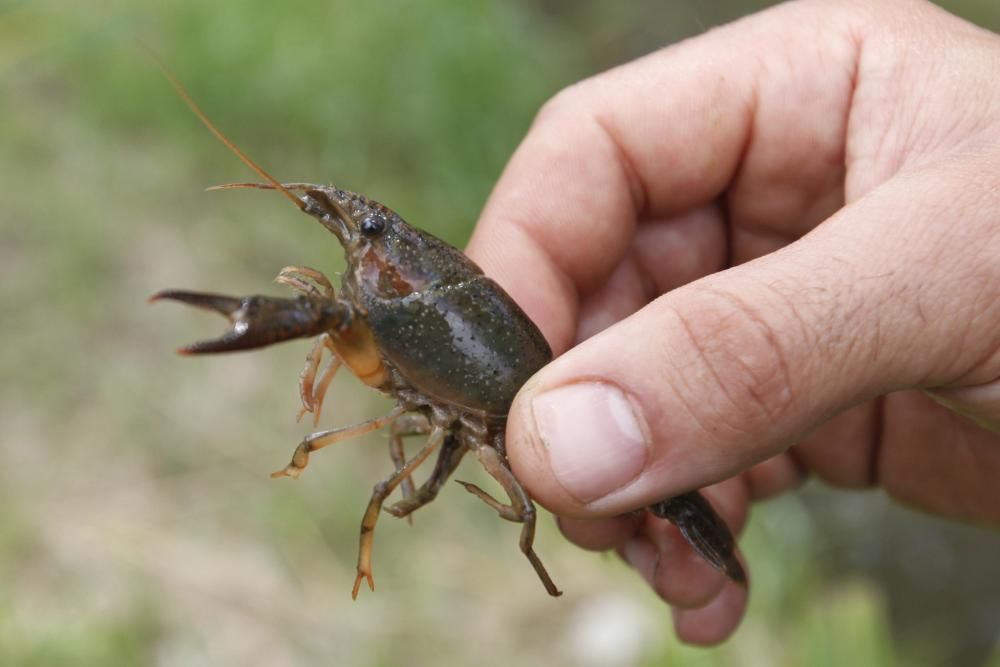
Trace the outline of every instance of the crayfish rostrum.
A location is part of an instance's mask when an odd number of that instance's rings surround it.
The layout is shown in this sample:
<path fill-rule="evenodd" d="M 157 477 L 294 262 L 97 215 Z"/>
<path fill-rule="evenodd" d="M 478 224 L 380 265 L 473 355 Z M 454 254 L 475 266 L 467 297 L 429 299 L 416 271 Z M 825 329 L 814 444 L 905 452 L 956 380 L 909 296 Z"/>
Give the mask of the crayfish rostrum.
<path fill-rule="evenodd" d="M 389 208 L 362 195 L 332 186 L 278 182 L 220 133 L 166 68 L 166 77 L 207 127 L 265 182 L 226 184 L 211 189 L 259 188 L 278 191 L 334 234 L 345 251 L 347 264 L 339 294 L 325 275 L 312 268 L 292 266 L 282 269 L 276 280 L 300 293 L 294 298 L 240 297 L 176 290 L 159 291 L 150 301 L 169 299 L 218 312 L 228 318 L 233 326 L 218 339 L 196 343 L 178 350 L 183 354 L 217 353 L 252 349 L 296 338 L 316 338 L 299 380 L 303 414 L 310 411 L 317 423 L 327 388 L 341 364 L 346 366 L 365 384 L 396 399 L 396 406 L 387 415 L 349 427 L 318 431 L 301 440 L 288 465 L 271 477 L 298 477 L 308 464 L 310 453 L 334 443 L 387 426 L 395 470 L 375 486 L 362 520 L 357 575 L 352 593 L 355 598 L 363 579 L 374 590 L 371 562 L 374 528 L 382 510 L 404 518 L 434 499 L 467 452 L 472 452 L 510 499 L 503 503 L 473 484 L 461 483 L 505 519 L 522 524 L 520 546 L 551 596 L 561 595 L 533 548 L 536 514 L 534 503 L 510 469 L 505 450 L 505 429 L 508 410 L 518 389 L 553 356 L 543 335 L 510 296 L 459 250 L 409 224 Z M 745 582 L 729 529 L 699 492 L 689 492 L 652 505 L 648 510 L 673 522 L 702 556 L 736 582 Z M 411 435 L 427 436 L 423 447 L 407 460 L 401 439 Z M 413 473 L 437 450 L 437 460 L 427 479 L 416 488 Z M 400 486 L 402 498 L 390 506 L 383 503 Z M 330 352 L 330 363 L 320 372 L 324 353 Z"/>

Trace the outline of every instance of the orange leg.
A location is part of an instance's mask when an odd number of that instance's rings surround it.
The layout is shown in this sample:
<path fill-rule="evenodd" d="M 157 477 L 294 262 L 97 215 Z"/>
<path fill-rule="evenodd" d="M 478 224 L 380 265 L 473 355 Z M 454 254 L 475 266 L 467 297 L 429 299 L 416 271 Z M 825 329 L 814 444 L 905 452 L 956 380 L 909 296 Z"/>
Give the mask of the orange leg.
<path fill-rule="evenodd" d="M 297 422 L 307 412 L 312 412 L 314 416 L 314 426 L 318 425 L 323 400 L 327 388 L 334 377 L 341 363 L 329 334 L 324 333 L 315 342 L 306 359 L 306 363 L 299 377 L 299 384 L 302 407 L 297 416 Z M 285 285 L 310 297 L 335 298 L 335 291 L 330 281 L 322 272 L 305 266 L 285 266 L 275 278 L 275 282 Z M 314 383 L 322 358 L 324 348 L 329 350 L 333 357 L 321 376 L 319 385 L 314 389 Z"/>
<path fill-rule="evenodd" d="M 374 531 L 384 501 L 402 481 L 410 476 L 419 465 L 423 463 L 445 438 L 445 429 L 436 426 L 430 434 L 427 441 L 418 453 L 390 476 L 376 485 L 363 518 L 360 531 L 360 539 L 356 578 L 351 596 L 356 599 L 362 580 L 367 580 L 370 590 L 374 591 L 374 582 L 371 565 Z"/>
<path fill-rule="evenodd" d="M 325 397 L 327 390 L 342 362 L 338 355 L 330 358 L 331 359 L 325 370 L 324 370 L 313 394 L 314 410 L 314 427 L 318 426 Z"/>
<path fill-rule="evenodd" d="M 395 466 L 396 471 L 400 471 L 405 464 L 406 460 L 403 438 L 412 435 L 425 435 L 430 432 L 430 423 L 423 414 L 409 414 L 394 421 L 391 427 L 389 445 L 390 456 Z M 408 498 L 414 493 L 415 486 L 411 476 L 403 479 L 400 485 L 401 492 L 404 499 Z M 407 516 L 407 521 L 412 526 L 412 517 Z"/>
<path fill-rule="evenodd" d="M 503 505 L 477 486 L 467 483 L 463 483 L 466 489 L 481 499 L 496 511 L 502 518 L 523 524 L 519 543 L 521 550 L 529 560 L 548 593 L 553 596 L 560 596 L 561 592 L 551 579 L 544 566 L 533 549 L 536 513 L 535 505 L 513 474 L 501 461 L 499 454 L 493 447 L 483 445 L 476 449 L 477 458 L 486 470 L 504 489 L 511 501 L 511 505 Z"/>
<path fill-rule="evenodd" d="M 335 291 L 328 278 L 321 272 L 308 267 L 288 266 L 283 268 L 275 279 L 277 283 L 285 285 L 311 296 L 323 296 L 329 298 L 333 298 Z"/>
<path fill-rule="evenodd" d="M 403 407 L 396 407 L 393 411 L 382 417 L 346 427 L 317 432 L 308 436 L 299 444 L 294 452 L 290 463 L 283 469 L 270 474 L 272 478 L 285 477 L 297 478 L 307 466 L 310 453 L 335 443 L 376 430 L 395 420 L 403 411 Z"/>
<path fill-rule="evenodd" d="M 337 354 L 331 338 L 329 334 L 322 334 L 315 342 L 312 349 L 306 358 L 306 363 L 299 377 L 299 385 L 302 407 L 297 416 L 297 421 L 307 412 L 312 412 L 314 417 L 314 426 L 318 425 L 325 393 L 342 363 L 340 358 Z M 329 350 L 333 356 L 321 375 L 318 384 L 315 383 L 316 375 L 322 359 L 324 349 Z"/>

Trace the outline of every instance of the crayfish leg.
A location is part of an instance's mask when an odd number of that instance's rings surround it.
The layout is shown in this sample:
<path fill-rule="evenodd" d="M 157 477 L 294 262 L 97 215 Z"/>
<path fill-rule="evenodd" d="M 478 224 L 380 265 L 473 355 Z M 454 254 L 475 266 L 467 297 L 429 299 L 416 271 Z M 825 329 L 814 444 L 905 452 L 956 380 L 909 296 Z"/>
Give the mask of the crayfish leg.
<path fill-rule="evenodd" d="M 390 432 L 389 445 L 390 457 L 394 464 L 396 472 L 401 470 L 406 461 L 405 448 L 403 438 L 412 435 L 426 435 L 431 431 L 430 423 L 426 416 L 419 414 L 409 414 L 401 417 L 392 423 Z M 415 487 L 412 477 L 405 477 L 400 484 L 401 493 L 404 500 L 408 498 L 414 493 Z M 412 517 L 407 516 L 408 523 L 412 526 Z"/>
<path fill-rule="evenodd" d="M 326 393 L 339 368 L 342 364 L 342 360 L 337 356 L 333 356 L 327 366 L 324 370 L 312 396 L 314 405 L 313 416 L 314 427 L 317 427 L 320 420 L 321 415 Z"/>
<path fill-rule="evenodd" d="M 383 509 L 397 518 L 405 517 L 409 519 L 414 511 L 435 500 L 441 488 L 457 467 L 468 450 L 458 439 L 452 436 L 446 439 L 439 454 L 435 467 L 428 479 L 413 493 L 392 505 Z"/>
<path fill-rule="evenodd" d="M 464 487 L 469 492 L 483 501 L 483 502 L 496 511 L 501 518 L 511 522 L 520 523 L 522 519 L 520 514 L 510 505 L 505 504 L 499 501 L 487 492 L 478 486 L 474 484 L 460 480 L 455 481 Z"/>
<path fill-rule="evenodd" d="M 534 568 L 549 595 L 555 597 L 563 595 L 552 580 L 543 564 L 533 549 L 536 516 L 537 512 L 533 502 L 511 471 L 502 463 L 497 450 L 490 446 L 482 445 L 475 450 L 477 457 L 485 469 L 503 488 L 511 501 L 511 505 L 504 505 L 474 485 L 463 483 L 465 488 L 491 506 L 505 519 L 522 523 L 522 528 L 519 543 L 520 548 Z"/>
<path fill-rule="evenodd" d="M 367 580 L 370 590 L 374 591 L 374 582 L 371 565 L 374 531 L 384 501 L 404 479 L 408 478 L 430 455 L 445 439 L 445 428 L 435 427 L 431 432 L 428 439 L 418 453 L 386 479 L 376 484 L 361 523 L 359 549 L 356 578 L 352 591 L 352 598 L 356 599 L 362 581 Z"/>
<path fill-rule="evenodd" d="M 286 477 L 297 478 L 307 466 L 310 453 L 335 443 L 379 429 L 394 420 L 403 412 L 403 408 L 397 406 L 393 411 L 382 417 L 346 427 L 317 432 L 308 436 L 299 444 L 294 452 L 290 463 L 284 468 L 271 474 L 271 478 Z"/>
<path fill-rule="evenodd" d="M 284 267 L 275 279 L 276 283 L 283 284 L 308 296 L 334 298 L 335 292 L 331 282 L 322 272 L 308 267 L 291 265 Z"/>
<path fill-rule="evenodd" d="M 306 358 L 306 362 L 299 377 L 299 388 L 302 405 L 297 416 L 297 422 L 307 412 L 313 413 L 313 426 L 318 426 L 324 398 L 327 390 L 342 363 L 329 334 L 323 333 L 315 342 Z M 329 363 L 321 375 L 318 384 L 314 383 L 325 349 L 330 351 L 332 356 Z"/>

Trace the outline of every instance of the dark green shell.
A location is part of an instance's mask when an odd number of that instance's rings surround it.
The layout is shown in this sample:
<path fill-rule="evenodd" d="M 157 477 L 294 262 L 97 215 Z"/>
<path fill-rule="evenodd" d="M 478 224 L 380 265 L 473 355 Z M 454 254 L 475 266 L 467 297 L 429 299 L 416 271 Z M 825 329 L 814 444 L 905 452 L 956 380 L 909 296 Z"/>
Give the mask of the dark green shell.
<path fill-rule="evenodd" d="M 517 391 L 534 373 L 551 360 L 551 350 L 537 327 L 498 284 L 486 276 L 476 275 L 465 281 L 452 284 L 439 284 L 398 298 L 388 299 L 373 297 L 365 299 L 369 324 L 384 355 L 416 390 L 445 402 L 495 415 L 506 415 Z"/>

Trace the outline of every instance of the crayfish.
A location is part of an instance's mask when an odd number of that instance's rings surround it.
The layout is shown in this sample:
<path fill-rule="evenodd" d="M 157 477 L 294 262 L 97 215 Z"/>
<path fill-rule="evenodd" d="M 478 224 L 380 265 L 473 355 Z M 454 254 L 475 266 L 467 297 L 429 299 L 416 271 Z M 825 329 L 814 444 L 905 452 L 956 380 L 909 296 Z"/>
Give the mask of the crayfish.
<path fill-rule="evenodd" d="M 290 266 L 281 270 L 276 281 L 300 293 L 292 299 L 261 296 L 235 297 L 179 290 L 160 291 L 149 300 L 174 300 L 227 316 L 232 326 L 223 336 L 179 349 L 180 354 L 219 353 L 252 349 L 297 338 L 316 338 L 299 379 L 301 414 L 312 413 L 317 424 L 329 383 L 341 366 L 346 366 L 361 382 L 397 400 L 394 408 L 384 416 L 351 426 L 315 432 L 301 440 L 289 464 L 271 477 L 298 477 L 308 464 L 311 453 L 337 442 L 388 426 L 393 473 L 376 484 L 361 522 L 357 573 L 352 593 L 356 599 L 362 580 L 373 590 L 372 560 L 373 534 L 381 511 L 404 518 L 433 500 L 467 453 L 472 453 L 510 499 L 504 504 L 476 485 L 459 482 L 508 521 L 521 523 L 520 547 L 551 596 L 561 595 L 533 548 L 536 517 L 534 502 L 512 472 L 505 451 L 505 429 L 508 411 L 518 389 L 553 357 L 543 334 L 507 293 L 462 252 L 426 232 L 412 226 L 386 206 L 359 194 L 329 185 L 278 182 L 219 131 L 165 66 L 156 60 L 177 92 L 208 129 L 265 182 L 225 184 L 208 189 L 254 188 L 277 191 L 331 232 L 344 249 L 347 264 L 339 294 L 325 274 L 309 267 Z M 649 511 L 676 524 L 685 537 L 706 560 L 736 582 L 746 582 L 729 529 L 706 500 L 696 490 L 650 505 Z M 413 482 L 414 472 L 437 451 L 437 459 L 428 477 L 418 488 Z M 426 435 L 424 445 L 408 460 L 405 455 L 403 437 Z M 400 486 L 402 498 L 389 506 L 384 502 Z M 320 371 L 324 354 L 329 353 L 330 362 Z"/>

